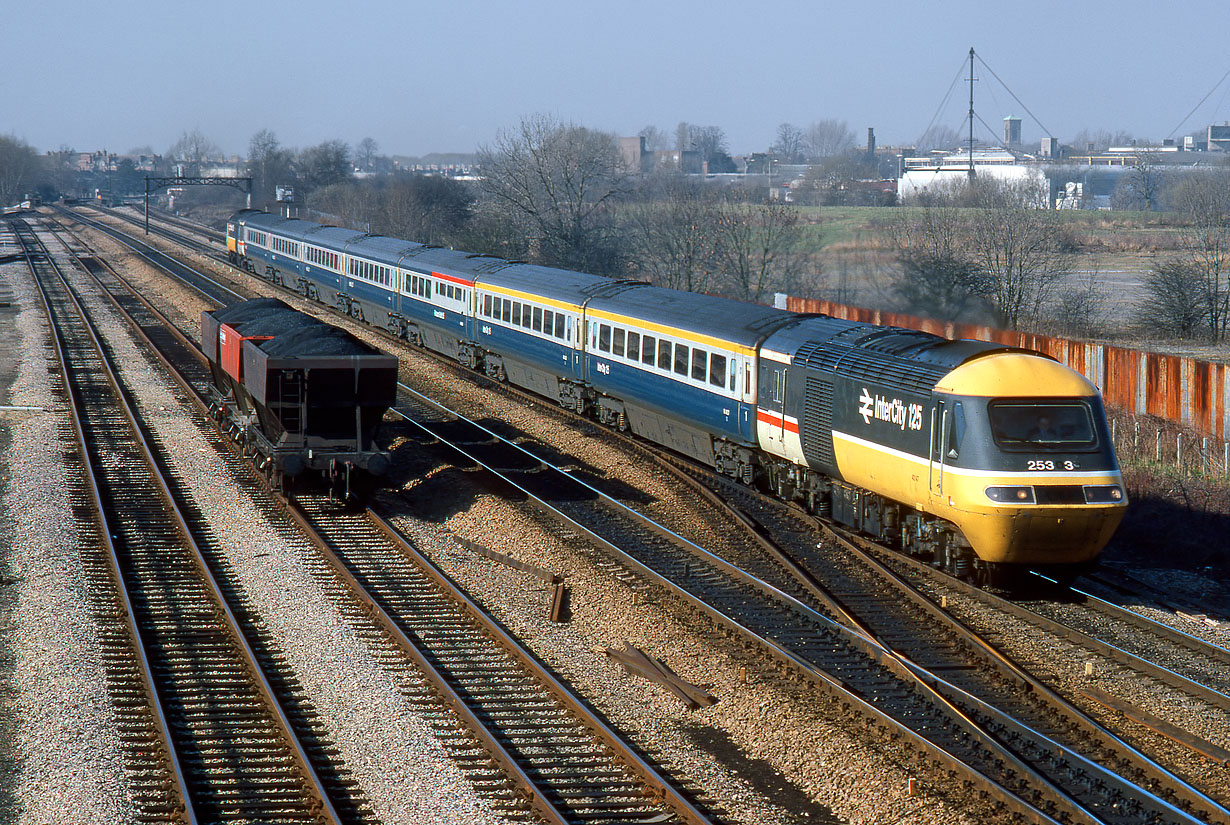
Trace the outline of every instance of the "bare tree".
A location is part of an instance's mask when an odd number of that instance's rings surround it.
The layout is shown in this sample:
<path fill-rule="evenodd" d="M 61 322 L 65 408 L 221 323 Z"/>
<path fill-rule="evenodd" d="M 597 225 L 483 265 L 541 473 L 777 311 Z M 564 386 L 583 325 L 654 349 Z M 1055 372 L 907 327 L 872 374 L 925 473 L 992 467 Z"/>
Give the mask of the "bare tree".
<path fill-rule="evenodd" d="M 728 153 L 727 140 L 723 129 L 718 126 L 699 126 L 687 124 L 687 148 L 698 152 L 703 163 L 708 164 L 708 168 L 711 173 L 722 172 L 734 172 L 734 164 Z"/>
<path fill-rule="evenodd" d="M 1123 130 L 1114 131 L 1106 129 L 1083 129 L 1072 138 L 1070 145 L 1082 152 L 1086 151 L 1090 146 L 1099 151 L 1112 146 L 1128 146 L 1137 142 L 1131 133 Z"/>
<path fill-rule="evenodd" d="M 915 149 L 920 154 L 925 154 L 933 150 L 952 150 L 961 144 L 961 137 L 957 130 L 951 127 L 942 125 L 935 125 L 928 129 L 919 139 Z"/>
<path fill-rule="evenodd" d="M 1207 332 L 1205 302 L 1197 274 L 1182 262 L 1173 258 L 1155 265 L 1145 276 L 1144 287 L 1148 298 L 1139 304 L 1136 311 L 1136 320 L 1140 327 L 1149 334 L 1184 339 L 1195 337 L 1198 332 Z"/>
<path fill-rule="evenodd" d="M 806 128 L 803 140 L 804 150 L 809 159 L 818 160 L 843 153 L 856 147 L 855 136 L 845 121 L 833 119 L 825 119 L 813 123 Z"/>
<path fill-rule="evenodd" d="M 365 137 L 360 141 L 355 150 L 355 162 L 358 167 L 364 170 L 370 170 L 373 166 L 377 153 L 379 147 L 377 142 L 371 137 Z"/>
<path fill-rule="evenodd" d="M 218 156 L 220 152 L 218 145 L 201 131 L 199 127 L 195 127 L 191 130 L 186 130 L 178 140 L 170 147 L 168 154 L 172 159 L 183 162 L 185 166 L 185 173 L 191 176 L 199 175 L 203 162 L 209 158 Z"/>
<path fill-rule="evenodd" d="M 352 174 L 352 168 L 349 146 L 343 141 L 334 139 L 302 150 L 299 154 L 296 163 L 299 181 L 310 191 L 349 179 Z"/>
<path fill-rule="evenodd" d="M 1071 242 L 1056 213 L 1045 208 L 1045 189 L 1036 181 L 1006 182 L 981 177 L 974 182 L 956 181 L 949 187 L 934 187 L 920 205 L 902 213 L 892 237 L 903 269 L 892 285 L 896 295 L 911 305 L 929 308 L 942 316 L 954 317 L 983 300 L 999 325 L 1011 328 L 1040 318 L 1043 307 L 1071 270 Z"/>
<path fill-rule="evenodd" d="M 276 187 L 280 185 L 293 185 L 296 181 L 293 165 L 293 152 L 282 147 L 275 133 L 268 129 L 261 129 L 250 138 L 247 162 L 248 173 L 253 179 L 253 204 L 259 204 L 271 200 L 274 196 Z"/>
<path fill-rule="evenodd" d="M 543 115 L 524 119 L 516 132 L 501 134 L 494 145 L 479 148 L 479 164 L 483 171 L 481 187 L 494 209 L 503 213 L 507 222 L 517 224 L 539 245 L 542 262 L 585 271 L 614 274 L 620 267 L 618 246 L 611 238 L 613 227 L 606 214 L 614 200 L 629 189 L 629 180 L 614 136 L 573 124 L 563 124 Z"/>
<path fill-rule="evenodd" d="M 1158 208 L 1161 194 L 1166 184 L 1164 167 L 1160 164 L 1157 152 L 1139 152 L 1128 173 L 1123 177 L 1113 193 L 1113 204 L 1116 209 L 1135 209 L 1155 212 Z"/>
<path fill-rule="evenodd" d="M 981 296 L 984 291 L 981 272 L 965 245 L 970 230 L 968 211 L 952 206 L 928 204 L 922 206 L 899 210 L 890 229 L 890 236 L 901 268 L 890 282 L 890 289 L 902 308 L 917 314 L 949 320 L 964 317 L 974 306 L 982 306 Z"/>
<path fill-rule="evenodd" d="M 401 174 L 388 181 L 380 201 L 380 215 L 373 223 L 372 231 L 411 239 L 430 244 L 443 245 L 457 242 L 470 222 L 472 194 L 465 183 L 447 177 Z"/>
<path fill-rule="evenodd" d="M 773 285 L 786 281 L 795 274 L 799 259 L 796 253 L 800 234 L 799 214 L 796 207 L 780 201 L 753 202 L 737 194 L 731 197 L 720 213 L 718 255 L 730 288 L 738 297 L 758 302 Z"/>
<path fill-rule="evenodd" d="M 1105 307 L 1105 297 L 1101 289 L 1102 274 L 1099 265 L 1095 264 L 1072 280 L 1057 289 L 1051 317 L 1060 325 L 1059 334 L 1069 338 L 1090 338 L 1097 335 L 1102 325 Z"/>
<path fill-rule="evenodd" d="M 34 192 L 43 181 L 45 170 L 33 147 L 12 135 L 2 135 L 0 139 L 0 205 L 10 205 L 19 201 L 25 194 Z"/>
<path fill-rule="evenodd" d="M 1071 270 L 1070 242 L 1059 222 L 1059 215 L 1040 204 L 1038 187 L 1033 181 L 1009 182 L 980 179 L 970 188 L 975 207 L 970 211 L 971 229 L 967 242 L 973 260 L 980 269 L 982 281 L 982 293 L 992 306 L 998 322 L 1008 328 L 1016 328 L 1023 322 L 1037 319 L 1043 306 L 1056 286 Z"/>
<path fill-rule="evenodd" d="M 671 147 L 673 142 L 671 136 L 665 131 L 653 125 L 648 125 L 639 132 L 639 136 L 645 137 L 645 146 L 647 151 L 668 151 Z"/>
<path fill-rule="evenodd" d="M 1200 296 L 1207 331 L 1212 340 L 1224 340 L 1230 320 L 1230 169 L 1221 169 L 1190 173 L 1176 186 L 1173 195 L 1175 206 L 1186 218 L 1186 225 L 1176 233 L 1181 250 L 1169 264 L 1184 269 L 1194 282 Z"/>
<path fill-rule="evenodd" d="M 58 149 L 46 155 L 47 173 L 50 184 L 57 193 L 76 195 L 80 187 L 79 182 L 79 175 L 77 167 L 78 154 L 76 150 L 63 143 Z"/>
<path fill-rule="evenodd" d="M 627 236 L 634 250 L 634 263 L 655 285 L 688 291 L 710 291 L 713 286 L 713 276 L 718 264 L 719 231 L 721 223 L 721 206 L 712 189 L 685 178 L 669 178 L 663 185 L 663 190 L 629 208 Z"/>
<path fill-rule="evenodd" d="M 804 141 L 804 135 L 803 130 L 787 122 L 779 125 L 777 129 L 776 140 L 770 150 L 776 154 L 785 162 L 790 163 L 798 162 L 803 153 Z"/>

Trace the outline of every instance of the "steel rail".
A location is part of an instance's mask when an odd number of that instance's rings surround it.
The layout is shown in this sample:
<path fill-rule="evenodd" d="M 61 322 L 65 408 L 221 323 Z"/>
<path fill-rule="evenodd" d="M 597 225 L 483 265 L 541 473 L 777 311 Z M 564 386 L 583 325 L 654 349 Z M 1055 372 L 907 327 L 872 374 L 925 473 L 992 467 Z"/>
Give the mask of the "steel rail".
<path fill-rule="evenodd" d="M 1011 665 L 1011 663 L 1005 663 L 1005 668 L 1010 671 L 1014 669 L 1014 665 Z M 518 487 L 516 483 L 509 480 L 508 479 L 509 483 L 512 483 L 514 487 Z M 1009 676 L 1016 681 L 1019 681 L 1016 676 Z M 851 622 L 856 628 L 857 624 L 856 620 Z M 841 611 L 840 606 L 838 606 L 838 610 Z M 376 332 L 381 332 L 378 330 L 376 330 Z M 447 362 L 451 364 L 451 361 Z M 850 618 L 855 618 L 851 616 L 850 616 Z M 516 446 L 518 445 L 514 445 L 512 446 Z M 846 615 L 849 616 L 849 614 Z"/>
<path fill-rule="evenodd" d="M 74 435 L 84 471 L 82 479 L 88 491 L 95 515 L 100 523 L 99 535 L 105 550 L 124 624 L 134 643 L 131 649 L 149 703 L 162 748 L 166 755 L 185 820 L 192 825 L 198 822 L 195 805 L 186 790 L 188 786 L 177 743 L 171 735 L 163 701 L 146 654 L 148 643 L 135 620 L 132 602 L 113 539 L 114 531 L 107 516 L 100 491 L 96 465 L 89 460 L 88 443 L 80 421 L 82 403 L 68 378 L 70 369 L 63 345 L 63 335 L 50 304 L 50 300 L 41 279 L 37 275 L 32 249 L 18 234 L 25 258 L 39 293 L 44 313 L 52 332 L 51 341 L 61 373 L 65 376 L 64 389 L 68 398 Z"/>
<path fill-rule="evenodd" d="M 1083 590 L 1073 585 L 1067 585 L 1066 590 L 1076 595 L 1090 608 L 1118 620 L 1157 635 L 1169 641 L 1226 664 L 1230 664 L 1230 650 L 1203 639 L 1151 617 L 1147 616 Z M 1035 575 L 1052 584 L 1059 583 L 1044 575 L 1031 571 Z"/>
<path fill-rule="evenodd" d="M 343 821 L 334 806 L 325 787 L 266 675 L 235 614 L 195 537 L 194 533 L 163 473 L 126 392 L 87 313 L 70 285 L 48 255 L 48 259 L 89 332 L 108 382 L 114 390 L 119 409 L 127 421 L 135 443 L 142 454 L 169 514 L 174 520 L 184 542 L 216 602 L 228 633 L 240 651 L 257 687 L 313 789 L 313 795 L 319 800 L 323 815 L 338 825 Z"/>
<path fill-rule="evenodd" d="M 902 578 L 860 543 L 896 559 L 901 556 L 803 511 L 796 505 L 760 496 L 768 505 L 783 508 L 839 543 L 895 593 L 903 597 L 938 623 L 955 634 L 971 649 L 980 653 L 985 661 L 1024 690 L 1033 692 L 1110 751 L 1155 782 L 1159 782 L 1177 799 L 1197 809 L 1204 809 L 1230 820 L 1230 810 L 1148 756 L 1078 708 L 1052 688 L 1026 671 L 1006 655 Z M 807 583 L 815 581 L 807 570 L 771 540 L 760 533 L 760 526 L 694 476 L 697 472 L 711 473 L 652 448 L 644 448 L 666 469 L 747 526 L 757 541 L 819 600 L 828 595 L 816 581 L 819 591 L 813 591 Z M 950 578 L 927 567 L 926 573 L 947 583 Z M 831 597 L 837 609 L 844 612 L 845 608 L 838 597 Z M 852 616 L 855 626 L 866 629 L 866 623 Z M 716 480 L 731 487 L 736 485 L 717 475 Z M 969 592 L 982 595 L 985 591 L 973 587 Z M 1184 737 L 1170 737 L 1183 744 L 1188 745 Z M 749 495 L 757 496 L 756 492 L 743 490 Z M 1141 622 L 1153 622 L 1145 616 Z"/>
<path fill-rule="evenodd" d="M 152 246 L 114 228 L 76 212 L 62 207 L 54 207 L 59 211 L 88 226 L 107 235 L 155 267 L 171 275 L 170 270 L 177 268 L 190 272 L 196 277 L 241 300 L 249 297 L 234 290 L 210 276 Z M 211 301 L 218 299 L 189 280 L 174 276 L 183 284 L 196 291 Z"/>
<path fill-rule="evenodd" d="M 589 729 L 610 748 L 685 822 L 695 825 L 711 825 L 712 821 L 679 792 L 672 783 L 637 754 L 620 735 L 607 725 L 574 693 L 561 682 L 475 602 L 471 599 L 385 520 L 369 510 L 369 516 L 377 528 L 418 564 L 427 575 L 549 689 Z M 570 820 L 549 801 L 536 782 L 523 771 L 517 761 L 405 633 L 384 607 L 353 574 L 291 497 L 286 498 L 286 514 L 311 538 L 321 554 L 377 623 L 415 664 L 454 712 L 482 743 L 493 758 L 521 789 L 532 809 L 547 821 L 559 825 L 566 825 Z M 116 302 L 116 307 L 127 316 L 134 330 L 153 350 L 203 411 L 207 410 L 204 400 L 145 333 L 137 322 Z M 172 333 L 202 362 L 207 362 L 199 348 L 172 326 Z M 144 297 L 134 290 L 137 299 L 161 320 L 167 321 Z"/>
<path fill-rule="evenodd" d="M 718 623 L 764 647 L 772 656 L 838 691 L 844 700 L 855 702 L 867 714 L 910 739 L 923 752 L 948 766 L 965 774 L 1007 806 L 1029 817 L 1050 817 L 955 756 L 897 721 L 846 687 L 839 679 L 821 670 L 780 643 L 767 638 L 719 610 L 553 506 L 509 476 L 458 445 L 449 446 L 523 494 L 532 505 L 587 538 L 648 579 L 670 591 Z M 915 673 L 913 667 L 867 636 L 835 622 L 785 593 L 640 514 L 561 468 L 556 469 L 620 511 L 695 552 L 718 569 L 757 589 L 803 616 L 842 635 L 872 659 L 919 688 L 948 713 L 969 736 L 986 744 L 1038 787 L 1049 788 L 1055 802 L 1073 821 L 1098 822 L 1098 818 L 984 732 L 981 727 Z M 459 413 L 448 411 L 549 468 L 553 465 Z M 428 434 L 447 443 L 438 433 L 401 412 L 397 412 Z M 406 388 L 432 405 L 447 410 L 416 391 Z"/>

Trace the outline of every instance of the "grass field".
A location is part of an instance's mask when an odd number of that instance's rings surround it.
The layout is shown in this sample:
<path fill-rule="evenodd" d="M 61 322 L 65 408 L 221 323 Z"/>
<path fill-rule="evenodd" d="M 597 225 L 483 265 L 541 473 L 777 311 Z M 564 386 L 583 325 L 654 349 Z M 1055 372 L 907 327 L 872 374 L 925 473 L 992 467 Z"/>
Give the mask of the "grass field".
<path fill-rule="evenodd" d="M 1090 283 L 1099 300 L 1099 327 L 1110 336 L 1132 334 L 1135 310 L 1145 297 L 1144 278 L 1153 266 L 1178 249 L 1178 236 L 1184 223 L 1174 213 L 1122 212 L 1075 210 L 1056 213 L 1069 232 L 1074 253 L 1069 284 L 1078 287 Z M 818 272 L 800 280 L 800 287 L 811 289 L 810 296 L 898 309 L 886 284 L 897 267 L 890 238 L 892 224 L 917 207 L 800 207 L 804 225 L 802 247 Z"/>

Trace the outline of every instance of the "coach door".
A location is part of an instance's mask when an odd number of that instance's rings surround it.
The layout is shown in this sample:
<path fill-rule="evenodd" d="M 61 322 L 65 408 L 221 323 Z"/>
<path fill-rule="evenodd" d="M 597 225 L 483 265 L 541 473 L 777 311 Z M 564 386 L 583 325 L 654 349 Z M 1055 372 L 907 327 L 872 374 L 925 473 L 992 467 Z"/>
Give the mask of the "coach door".
<path fill-rule="evenodd" d="M 569 313 L 566 317 L 566 341 L 570 346 L 565 359 L 571 359 L 569 366 L 571 377 L 577 380 L 584 380 L 583 353 L 584 355 L 585 331 L 587 323 L 583 320 L 581 315 Z"/>
<path fill-rule="evenodd" d="M 947 447 L 945 443 L 949 427 L 949 411 L 944 401 L 937 401 L 932 410 L 930 426 L 930 446 L 929 479 L 930 492 L 933 497 L 942 497 L 944 493 L 944 470 Z"/>
<path fill-rule="evenodd" d="M 763 399 L 761 405 L 762 409 L 766 414 L 767 435 L 766 440 L 769 446 L 776 448 L 779 454 L 784 451 L 784 437 L 785 429 L 784 408 L 788 370 L 786 365 L 778 364 L 762 359 L 761 378 Z"/>

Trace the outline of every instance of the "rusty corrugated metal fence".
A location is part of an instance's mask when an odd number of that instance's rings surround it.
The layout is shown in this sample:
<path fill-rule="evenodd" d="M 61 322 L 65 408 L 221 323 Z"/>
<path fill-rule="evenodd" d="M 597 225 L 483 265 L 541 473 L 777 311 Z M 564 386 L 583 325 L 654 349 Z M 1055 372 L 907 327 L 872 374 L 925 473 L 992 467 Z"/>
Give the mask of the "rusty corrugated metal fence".
<path fill-rule="evenodd" d="M 1194 358 L 1161 354 L 1108 345 L 999 329 L 989 326 L 941 321 L 899 313 L 874 310 L 819 300 L 787 296 L 786 308 L 798 312 L 823 313 L 843 319 L 922 330 L 951 339 L 968 338 L 1022 347 L 1045 353 L 1080 372 L 1100 388 L 1107 406 L 1136 414 L 1146 414 L 1167 420 L 1220 440 L 1226 440 L 1230 431 L 1230 366 Z"/>

